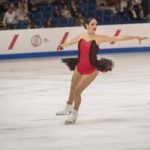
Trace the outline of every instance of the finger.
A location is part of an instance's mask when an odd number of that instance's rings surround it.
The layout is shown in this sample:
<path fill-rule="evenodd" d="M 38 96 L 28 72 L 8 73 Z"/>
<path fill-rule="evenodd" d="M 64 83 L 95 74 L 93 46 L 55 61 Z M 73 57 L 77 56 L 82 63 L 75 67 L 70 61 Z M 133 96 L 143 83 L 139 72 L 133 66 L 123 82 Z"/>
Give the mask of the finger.
<path fill-rule="evenodd" d="M 57 47 L 57 51 L 59 51 L 59 47 Z"/>
<path fill-rule="evenodd" d="M 144 37 L 144 39 L 148 39 L 148 37 Z"/>
<path fill-rule="evenodd" d="M 57 50 L 58 51 L 60 51 L 60 47 L 58 45 Z"/>
<path fill-rule="evenodd" d="M 60 51 L 64 50 L 62 49 L 64 48 L 60 46 Z"/>
<path fill-rule="evenodd" d="M 63 47 L 59 45 L 57 49 L 57 51 L 62 51 L 63 49 Z"/>

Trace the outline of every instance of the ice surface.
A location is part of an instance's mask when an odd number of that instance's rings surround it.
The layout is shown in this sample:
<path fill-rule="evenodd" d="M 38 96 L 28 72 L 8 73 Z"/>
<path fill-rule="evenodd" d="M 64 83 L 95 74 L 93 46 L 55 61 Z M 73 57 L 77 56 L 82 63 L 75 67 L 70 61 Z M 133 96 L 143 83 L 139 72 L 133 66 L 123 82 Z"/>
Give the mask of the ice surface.
<path fill-rule="evenodd" d="M 60 58 L 34 59 L 1 61 L 0 64 L 0 150 L 150 150 L 150 53 L 136 53 L 131 54 L 123 54 L 103 55 L 102 57 L 113 59 L 115 63 L 115 67 L 113 71 L 106 74 L 100 73 L 96 79 L 86 90 L 82 95 L 82 102 L 79 113 L 79 116 L 75 125 L 65 125 L 64 123 L 66 116 L 55 116 L 55 113 L 59 110 L 63 108 L 68 97 L 71 77 L 72 73 L 68 69 L 61 61 Z"/>

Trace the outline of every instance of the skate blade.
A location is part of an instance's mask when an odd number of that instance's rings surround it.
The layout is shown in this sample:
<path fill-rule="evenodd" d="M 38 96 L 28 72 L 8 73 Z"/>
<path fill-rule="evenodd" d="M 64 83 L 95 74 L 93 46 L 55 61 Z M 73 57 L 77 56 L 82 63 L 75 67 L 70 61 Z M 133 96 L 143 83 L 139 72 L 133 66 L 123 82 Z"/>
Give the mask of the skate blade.
<path fill-rule="evenodd" d="M 62 114 L 57 114 L 56 112 L 56 116 L 61 116 L 70 115 L 72 113 L 70 112 Z"/>
<path fill-rule="evenodd" d="M 63 116 L 68 115 L 70 114 L 56 114 L 56 116 Z"/>
<path fill-rule="evenodd" d="M 56 116 L 61 116 L 70 115 L 72 113 L 68 113 L 64 114 L 56 114 Z"/>
<path fill-rule="evenodd" d="M 65 125 L 71 125 L 75 124 L 75 120 L 74 122 L 65 121 Z"/>

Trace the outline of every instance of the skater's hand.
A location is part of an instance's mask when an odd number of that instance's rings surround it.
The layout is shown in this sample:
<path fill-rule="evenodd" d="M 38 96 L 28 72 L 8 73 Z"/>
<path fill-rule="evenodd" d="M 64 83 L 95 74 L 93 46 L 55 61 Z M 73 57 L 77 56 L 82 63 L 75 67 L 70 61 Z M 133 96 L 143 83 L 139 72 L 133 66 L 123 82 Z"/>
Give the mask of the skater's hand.
<path fill-rule="evenodd" d="M 62 51 L 64 48 L 60 45 L 57 46 L 57 51 Z"/>
<path fill-rule="evenodd" d="M 140 45 L 141 43 L 142 40 L 147 40 L 149 38 L 147 37 L 141 37 L 137 36 L 136 38 L 139 42 Z"/>

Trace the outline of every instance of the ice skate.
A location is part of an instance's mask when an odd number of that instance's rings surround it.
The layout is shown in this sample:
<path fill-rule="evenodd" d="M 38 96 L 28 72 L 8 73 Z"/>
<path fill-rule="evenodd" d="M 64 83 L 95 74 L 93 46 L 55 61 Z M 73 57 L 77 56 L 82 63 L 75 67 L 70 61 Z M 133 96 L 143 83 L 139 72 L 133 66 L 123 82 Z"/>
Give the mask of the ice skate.
<path fill-rule="evenodd" d="M 73 124 L 77 121 L 76 120 L 78 113 L 78 111 L 77 110 L 73 110 L 70 115 L 70 117 L 69 115 L 65 122 L 65 124 Z"/>
<path fill-rule="evenodd" d="M 61 111 L 57 112 L 56 115 L 67 115 L 71 114 L 71 113 L 73 110 L 73 106 L 69 104 L 66 104 L 65 108 Z"/>

